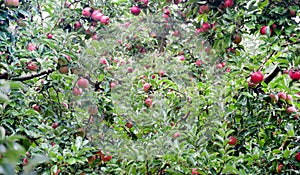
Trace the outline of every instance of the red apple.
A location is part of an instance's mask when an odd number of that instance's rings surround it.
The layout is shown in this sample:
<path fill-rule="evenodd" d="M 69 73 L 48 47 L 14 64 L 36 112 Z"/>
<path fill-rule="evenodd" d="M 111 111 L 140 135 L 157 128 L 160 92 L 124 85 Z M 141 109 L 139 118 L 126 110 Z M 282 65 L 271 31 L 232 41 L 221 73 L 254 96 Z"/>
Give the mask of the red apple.
<path fill-rule="evenodd" d="M 82 95 L 82 91 L 79 89 L 75 87 L 73 90 L 73 95 L 76 96 Z"/>
<path fill-rule="evenodd" d="M 17 7 L 19 4 L 19 0 L 5 0 L 4 3 L 7 7 Z"/>
<path fill-rule="evenodd" d="M 32 108 L 36 111 L 39 112 L 40 110 L 40 109 L 39 105 L 35 104 L 31 106 L 33 107 Z"/>
<path fill-rule="evenodd" d="M 89 18 L 91 15 L 91 10 L 93 10 L 89 7 L 85 7 L 82 11 L 82 16 L 87 17 L 85 18 Z"/>
<path fill-rule="evenodd" d="M 170 15 L 170 10 L 167 8 L 163 8 L 163 11 L 165 15 Z"/>
<path fill-rule="evenodd" d="M 277 172 L 280 173 L 282 172 L 282 169 L 284 165 L 283 164 L 279 164 L 277 167 Z"/>
<path fill-rule="evenodd" d="M 149 88 L 150 90 L 151 84 L 147 83 L 145 83 L 143 87 L 143 90 L 146 92 L 148 92 Z"/>
<path fill-rule="evenodd" d="M 293 99 L 294 98 L 290 95 L 287 95 L 286 100 L 287 103 L 290 104 L 292 103 Z"/>
<path fill-rule="evenodd" d="M 60 103 L 63 105 L 65 109 L 68 109 L 68 104 L 64 102 Z"/>
<path fill-rule="evenodd" d="M 223 68 L 224 67 L 226 66 L 226 62 L 223 62 L 221 63 Z"/>
<path fill-rule="evenodd" d="M 193 168 L 192 171 L 192 175 L 199 175 L 200 174 L 197 170 L 197 168 Z"/>
<path fill-rule="evenodd" d="M 93 106 L 88 109 L 88 113 L 92 115 L 97 115 L 98 113 L 98 109 L 96 105 L 94 106 Z"/>
<path fill-rule="evenodd" d="M 199 9 L 199 13 L 202 14 L 207 13 L 211 10 L 210 9 L 208 4 L 204 4 L 206 5 L 201 5 Z"/>
<path fill-rule="evenodd" d="M 262 26 L 260 30 L 261 35 L 266 35 L 267 33 L 268 28 L 270 32 L 270 35 L 272 35 L 272 29 L 268 26 Z"/>
<path fill-rule="evenodd" d="M 225 8 L 232 8 L 234 5 L 234 0 L 225 0 L 224 5 Z"/>
<path fill-rule="evenodd" d="M 262 82 L 264 80 L 264 76 L 263 75 L 260 71 L 258 71 L 251 74 L 251 80 L 254 84 L 258 84 Z"/>
<path fill-rule="evenodd" d="M 300 162 L 300 152 L 297 152 L 295 156 L 296 161 Z"/>
<path fill-rule="evenodd" d="M 111 82 L 110 85 L 110 87 L 111 89 L 115 88 L 117 84 L 115 82 Z"/>
<path fill-rule="evenodd" d="M 231 47 L 226 49 L 226 53 L 231 54 L 237 55 L 236 54 L 236 49 Z M 230 57 L 230 56 L 229 55 L 229 57 Z"/>
<path fill-rule="evenodd" d="M 149 109 L 152 105 L 152 99 L 151 98 L 147 98 L 144 102 L 147 107 L 148 105 Z"/>
<path fill-rule="evenodd" d="M 30 51 L 32 51 L 36 50 L 36 48 L 32 43 L 28 43 L 27 49 Z"/>
<path fill-rule="evenodd" d="M 131 127 L 132 129 L 133 125 L 131 122 L 127 122 L 125 126 L 130 129 Z"/>
<path fill-rule="evenodd" d="M 209 23 L 204 23 L 203 22 L 202 27 L 203 32 L 207 32 L 211 27 Z"/>
<path fill-rule="evenodd" d="M 180 136 L 181 135 L 180 132 L 176 132 L 175 134 L 174 132 L 173 138 L 176 138 Z"/>
<path fill-rule="evenodd" d="M 79 21 L 76 21 L 74 25 L 75 30 L 81 28 L 82 25 L 81 24 Z"/>
<path fill-rule="evenodd" d="M 278 94 L 278 98 L 284 100 L 285 101 L 287 97 L 287 94 L 283 92 L 279 92 Z"/>
<path fill-rule="evenodd" d="M 99 63 L 104 65 L 108 65 L 108 60 L 107 62 L 106 58 L 102 57 L 101 59 L 100 57 Z"/>
<path fill-rule="evenodd" d="M 279 99 L 279 97 L 275 94 L 269 94 L 269 96 L 271 99 L 271 101 L 277 103 Z"/>
<path fill-rule="evenodd" d="M 32 71 L 36 71 L 38 68 L 36 64 L 34 62 L 30 62 L 27 66 L 28 69 Z"/>
<path fill-rule="evenodd" d="M 127 70 L 130 74 L 131 73 L 133 72 L 133 68 L 132 67 L 128 67 Z"/>
<path fill-rule="evenodd" d="M 28 164 L 28 159 L 27 158 L 23 158 L 23 166 Z"/>
<path fill-rule="evenodd" d="M 196 60 L 195 64 L 198 66 L 201 66 L 202 62 L 201 64 L 201 60 Z"/>
<path fill-rule="evenodd" d="M 286 111 L 289 115 L 290 114 L 297 112 L 297 109 L 295 107 L 291 106 L 287 108 Z"/>
<path fill-rule="evenodd" d="M 140 14 L 141 11 L 139 7 L 137 6 L 133 6 L 133 8 L 132 6 L 130 10 L 132 14 L 136 16 Z"/>
<path fill-rule="evenodd" d="M 219 64 L 216 64 L 216 68 L 223 68 L 222 64 L 221 63 L 217 63 Z"/>
<path fill-rule="evenodd" d="M 233 41 L 235 44 L 239 44 L 242 40 L 242 39 L 241 35 L 240 35 L 236 33 L 236 34 L 233 35 Z"/>
<path fill-rule="evenodd" d="M 101 10 L 94 10 L 91 15 L 91 18 L 95 21 L 100 21 L 100 20 L 103 15 L 100 11 Z"/>
<path fill-rule="evenodd" d="M 237 144 L 237 140 L 234 136 L 230 136 L 229 139 L 229 140 L 228 144 L 231 145 L 236 145 Z"/>
<path fill-rule="evenodd" d="M 88 157 L 88 164 L 92 164 L 96 159 L 96 155 L 91 155 L 93 156 Z"/>
<path fill-rule="evenodd" d="M 289 77 L 293 80 L 300 80 L 300 71 L 291 69 L 289 72 Z"/>
<path fill-rule="evenodd" d="M 102 18 L 100 20 L 101 23 L 105 25 L 108 25 L 110 21 L 110 18 L 107 16 L 102 16 Z"/>
<path fill-rule="evenodd" d="M 52 39 L 53 37 L 54 36 L 50 33 L 48 33 L 47 36 L 48 39 Z"/>
<path fill-rule="evenodd" d="M 159 73 L 159 76 L 162 77 L 165 75 L 165 71 L 163 70 L 162 69 Z"/>
<path fill-rule="evenodd" d="M 296 16 L 296 12 L 294 11 L 289 9 L 289 14 L 291 17 L 295 17 Z"/>
<path fill-rule="evenodd" d="M 180 61 L 184 61 L 185 59 L 184 55 L 180 55 L 179 58 Z"/>
<path fill-rule="evenodd" d="M 83 88 L 88 88 L 89 83 L 87 79 L 81 78 L 77 81 L 77 83 L 78 87 Z"/>
<path fill-rule="evenodd" d="M 52 124 L 52 128 L 55 129 L 58 127 L 58 122 L 57 124 L 56 122 Z"/>

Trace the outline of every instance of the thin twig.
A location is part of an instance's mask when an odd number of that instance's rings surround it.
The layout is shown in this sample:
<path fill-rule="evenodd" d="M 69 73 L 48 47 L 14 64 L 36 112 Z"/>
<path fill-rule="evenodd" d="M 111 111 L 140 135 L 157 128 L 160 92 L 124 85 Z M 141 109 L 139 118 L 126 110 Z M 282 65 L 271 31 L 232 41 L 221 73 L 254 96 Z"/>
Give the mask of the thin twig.
<path fill-rule="evenodd" d="M 41 19 L 41 23 L 43 34 L 44 32 L 44 20 L 41 7 L 39 1 L 40 0 L 37 0 L 37 4 L 39 12 Z"/>

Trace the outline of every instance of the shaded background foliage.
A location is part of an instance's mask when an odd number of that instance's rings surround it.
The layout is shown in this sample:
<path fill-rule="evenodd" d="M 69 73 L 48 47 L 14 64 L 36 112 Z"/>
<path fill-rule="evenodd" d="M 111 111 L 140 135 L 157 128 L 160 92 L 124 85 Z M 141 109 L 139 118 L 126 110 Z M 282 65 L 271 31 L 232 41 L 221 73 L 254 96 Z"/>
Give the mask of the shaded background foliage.
<path fill-rule="evenodd" d="M 235 0 L 233 5 L 226 8 L 226 1 L 156 1 L 130 1 L 126 0 L 112 1 L 73 1 L 69 3 L 62 1 L 20 1 L 18 8 L 6 7 L 3 0 L 0 8 L 1 104 L 0 173 L 5 174 L 90 174 L 270 174 L 278 173 L 291 174 L 299 174 L 299 123 L 298 110 L 291 113 L 286 110 L 290 107 L 299 108 L 298 81 L 289 76 L 290 71 L 298 72 L 299 56 L 299 25 L 293 17 L 299 15 L 299 2 L 295 0 L 282 1 L 278 0 L 252 1 Z M 90 7 L 94 10 L 98 9 L 111 20 L 106 25 L 82 16 L 82 9 Z M 262 70 L 265 80 L 258 84 L 251 84 L 251 73 Z M 130 13 L 130 8 L 135 5 L 140 7 L 142 12 L 136 16 Z M 88 81 L 88 87 L 84 88 L 77 82 L 83 78 Z M 279 91 L 290 95 L 288 100 L 280 98 Z M 234 144 L 229 144 L 232 136 L 239 140 Z M 236 42 L 236 34 L 242 38 L 242 42 Z M 267 26 L 264 34 L 260 31 L 263 26 Z M 34 62 L 36 69 L 30 68 Z M 145 89 L 147 83 L 151 86 Z"/>

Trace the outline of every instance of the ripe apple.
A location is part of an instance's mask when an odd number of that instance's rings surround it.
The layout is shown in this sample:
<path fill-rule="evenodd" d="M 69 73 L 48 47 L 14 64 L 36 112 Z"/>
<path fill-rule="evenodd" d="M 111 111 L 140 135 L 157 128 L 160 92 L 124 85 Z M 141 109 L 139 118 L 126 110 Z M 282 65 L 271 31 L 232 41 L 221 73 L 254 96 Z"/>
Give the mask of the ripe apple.
<path fill-rule="evenodd" d="M 81 23 L 78 21 L 76 21 L 74 25 L 75 30 L 76 30 L 82 27 Z"/>
<path fill-rule="evenodd" d="M 102 16 L 102 18 L 100 20 L 101 23 L 105 25 L 108 25 L 110 20 L 111 19 L 107 16 Z"/>
<path fill-rule="evenodd" d="M 36 64 L 34 62 L 30 62 L 27 66 L 28 69 L 32 71 L 36 71 L 38 68 Z"/>
<path fill-rule="evenodd" d="M 196 63 L 194 63 L 198 66 L 201 66 L 201 60 L 196 60 Z"/>
<path fill-rule="evenodd" d="M 176 138 L 180 136 L 181 135 L 180 132 L 176 132 L 175 134 L 174 132 L 173 138 Z"/>
<path fill-rule="evenodd" d="M 101 10 L 94 10 L 91 15 L 91 18 L 95 21 L 100 21 L 100 20 L 103 15 L 100 11 Z"/>
<path fill-rule="evenodd" d="M 226 62 L 222 62 L 221 64 L 223 68 L 224 67 L 226 66 Z"/>
<path fill-rule="evenodd" d="M 115 88 L 117 84 L 115 82 L 111 82 L 110 85 L 110 87 L 111 89 Z"/>
<path fill-rule="evenodd" d="M 47 36 L 48 39 L 52 39 L 53 37 L 54 36 L 50 33 L 48 33 Z"/>
<path fill-rule="evenodd" d="M 292 103 L 293 99 L 294 98 L 290 95 L 287 95 L 286 100 L 287 103 L 290 104 Z"/>
<path fill-rule="evenodd" d="M 163 8 L 163 10 L 164 14 L 168 16 L 169 14 L 170 16 L 170 12 L 169 8 Z"/>
<path fill-rule="evenodd" d="M 176 37 L 180 35 L 179 31 L 177 30 L 176 29 L 173 33 L 173 36 L 177 36 Z"/>
<path fill-rule="evenodd" d="M 174 0 L 174 4 L 179 5 L 177 4 L 181 3 L 181 0 Z"/>
<path fill-rule="evenodd" d="M 300 162 L 300 152 L 297 152 L 295 156 L 296 161 Z"/>
<path fill-rule="evenodd" d="M 271 101 L 277 103 L 279 99 L 277 95 L 275 94 L 269 94 L 269 96 L 271 99 Z"/>
<path fill-rule="evenodd" d="M 266 35 L 267 33 L 268 28 L 270 32 L 270 35 L 272 35 L 272 29 L 268 26 L 262 26 L 260 30 L 261 35 Z"/>
<path fill-rule="evenodd" d="M 199 175 L 200 174 L 197 170 L 197 168 L 193 168 L 192 171 L 192 175 Z"/>
<path fill-rule="evenodd" d="M 287 94 L 283 92 L 279 92 L 278 94 L 278 98 L 284 100 L 285 101 L 287 97 Z"/>
<path fill-rule="evenodd" d="M 291 106 L 287 108 L 286 111 L 289 115 L 290 114 L 297 112 L 297 109 L 295 107 Z"/>
<path fill-rule="evenodd" d="M 184 55 L 180 55 L 179 58 L 180 61 L 184 61 L 185 59 Z"/>
<path fill-rule="evenodd" d="M 100 57 L 99 63 L 104 65 L 108 65 L 108 60 L 107 62 L 106 58 L 102 57 L 101 59 Z"/>
<path fill-rule="evenodd" d="M 97 40 L 98 39 L 97 34 L 94 34 L 91 36 L 92 40 Z"/>
<path fill-rule="evenodd" d="M 57 124 L 56 122 L 52 124 L 52 128 L 55 129 L 58 127 L 58 122 Z"/>
<path fill-rule="evenodd" d="M 88 113 L 92 115 L 97 115 L 98 113 L 98 109 L 96 105 L 95 106 L 91 106 L 88 110 Z"/>
<path fill-rule="evenodd" d="M 67 74 L 69 71 L 68 66 L 63 66 L 59 68 L 59 72 L 63 74 Z"/>
<path fill-rule="evenodd" d="M 201 5 L 199 9 L 199 13 L 202 14 L 207 13 L 211 10 L 210 9 L 208 4 L 204 4 L 206 5 Z"/>
<path fill-rule="evenodd" d="M 127 122 L 125 126 L 130 129 L 131 127 L 132 129 L 133 125 L 131 122 Z"/>
<path fill-rule="evenodd" d="M 5 0 L 4 2 L 7 7 L 17 7 L 19 4 L 19 0 Z"/>
<path fill-rule="evenodd" d="M 148 105 L 149 109 L 152 105 L 152 99 L 151 98 L 147 98 L 144 102 L 147 107 Z"/>
<path fill-rule="evenodd" d="M 143 87 L 143 90 L 146 92 L 148 92 L 149 88 L 150 90 L 151 84 L 147 83 L 145 83 Z"/>
<path fill-rule="evenodd" d="M 69 107 L 67 103 L 63 102 L 61 103 L 65 109 L 69 109 L 67 108 Z"/>
<path fill-rule="evenodd" d="M 254 84 L 258 84 L 262 82 L 264 80 L 264 76 L 263 75 L 260 71 L 258 71 L 251 74 L 251 80 Z"/>
<path fill-rule="evenodd" d="M 39 105 L 35 104 L 31 106 L 33 107 L 32 108 L 36 111 L 39 112 L 40 110 L 40 109 Z"/>
<path fill-rule="evenodd" d="M 216 64 L 216 68 L 223 68 L 222 64 L 221 63 L 217 63 L 219 64 Z"/>
<path fill-rule="evenodd" d="M 225 8 L 232 8 L 234 5 L 234 0 L 225 0 L 224 5 Z"/>
<path fill-rule="evenodd" d="M 293 80 L 300 80 L 300 71 L 291 69 L 289 72 L 289 77 Z"/>
<path fill-rule="evenodd" d="M 82 11 L 82 16 L 83 16 L 87 18 L 89 18 L 91 15 L 91 11 L 93 10 L 89 7 L 85 7 Z"/>
<path fill-rule="evenodd" d="M 230 47 L 226 49 L 226 53 L 231 54 L 237 55 L 236 54 L 236 49 L 231 47 Z M 230 57 L 230 56 L 229 55 L 229 57 Z"/>
<path fill-rule="evenodd" d="M 77 81 L 77 83 L 78 87 L 83 88 L 88 88 L 89 83 L 87 79 L 81 78 Z"/>
<path fill-rule="evenodd" d="M 239 44 L 242 40 L 241 34 L 240 36 L 238 33 L 235 33 L 233 36 L 233 41 L 235 44 Z"/>
<path fill-rule="evenodd" d="M 282 172 L 282 169 L 284 165 L 283 164 L 279 164 L 277 167 L 277 172 L 280 173 Z"/>
<path fill-rule="evenodd" d="M 210 24 L 205 22 L 205 23 L 202 24 L 202 28 L 203 32 L 207 32 L 211 27 Z"/>
<path fill-rule="evenodd" d="M 127 70 L 130 74 L 131 73 L 133 72 L 133 68 L 132 67 L 128 67 Z"/>
<path fill-rule="evenodd" d="M 92 164 L 96 159 L 96 157 L 97 156 L 93 155 L 89 157 L 88 158 L 88 164 Z"/>
<path fill-rule="evenodd" d="M 229 140 L 228 144 L 231 145 L 236 145 L 237 144 L 237 140 L 234 136 L 230 136 L 229 139 Z"/>
<path fill-rule="evenodd" d="M 112 159 L 112 156 L 104 156 L 102 159 L 102 161 L 106 162 Z"/>
<path fill-rule="evenodd" d="M 132 14 L 136 16 L 140 14 L 141 11 L 139 7 L 137 6 L 133 6 L 133 8 L 132 6 L 130 10 Z"/>
<path fill-rule="evenodd" d="M 23 166 L 28 164 L 28 159 L 27 158 L 23 158 Z"/>
<path fill-rule="evenodd" d="M 159 73 L 159 76 L 162 77 L 165 75 L 165 71 L 163 70 L 162 69 Z"/>
<path fill-rule="evenodd" d="M 78 88 L 75 87 L 72 92 L 74 96 L 78 96 L 82 94 L 82 91 Z"/>
<path fill-rule="evenodd" d="M 292 17 L 296 17 L 296 12 L 292 10 L 289 9 L 289 15 Z"/>
<path fill-rule="evenodd" d="M 36 50 L 36 48 L 32 43 L 28 43 L 27 49 L 30 51 L 32 51 Z"/>

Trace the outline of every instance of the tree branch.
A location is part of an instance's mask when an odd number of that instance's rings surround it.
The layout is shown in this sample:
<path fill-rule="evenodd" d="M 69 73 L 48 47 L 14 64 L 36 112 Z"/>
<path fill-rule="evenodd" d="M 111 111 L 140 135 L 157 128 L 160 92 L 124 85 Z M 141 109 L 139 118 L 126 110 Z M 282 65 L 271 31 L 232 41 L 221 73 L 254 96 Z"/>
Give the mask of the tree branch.
<path fill-rule="evenodd" d="M 36 77 L 39 77 L 44 75 L 48 75 L 56 70 L 54 69 L 50 69 L 48 70 L 42 71 L 38 73 L 29 75 L 28 76 L 20 77 L 14 77 L 16 78 L 9 77 L 8 73 L 6 72 L 0 75 L 0 79 L 10 80 L 15 81 L 24 81 L 32 79 Z"/>

